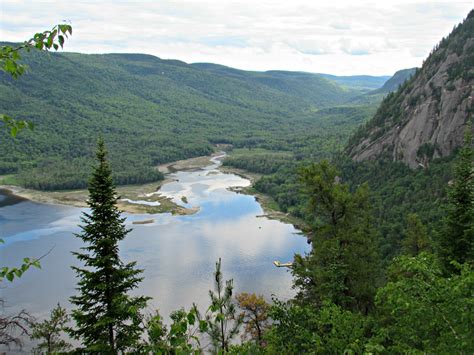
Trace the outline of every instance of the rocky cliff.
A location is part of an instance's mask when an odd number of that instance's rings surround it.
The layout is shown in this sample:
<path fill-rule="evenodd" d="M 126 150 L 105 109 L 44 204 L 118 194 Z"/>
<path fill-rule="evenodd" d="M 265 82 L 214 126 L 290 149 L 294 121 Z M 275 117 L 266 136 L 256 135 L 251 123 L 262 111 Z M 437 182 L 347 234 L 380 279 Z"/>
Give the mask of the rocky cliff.
<path fill-rule="evenodd" d="M 456 26 L 449 36 L 443 39 L 433 50 L 420 69 L 395 92 L 390 94 L 384 99 L 375 115 L 365 126 L 361 127 L 349 141 L 347 151 L 352 158 L 357 161 L 385 156 L 395 161 L 401 161 L 413 168 L 427 165 L 431 159 L 451 154 L 455 148 L 462 144 L 465 126 L 474 113 L 472 98 L 474 94 L 474 10 L 472 10 L 462 24 Z"/>

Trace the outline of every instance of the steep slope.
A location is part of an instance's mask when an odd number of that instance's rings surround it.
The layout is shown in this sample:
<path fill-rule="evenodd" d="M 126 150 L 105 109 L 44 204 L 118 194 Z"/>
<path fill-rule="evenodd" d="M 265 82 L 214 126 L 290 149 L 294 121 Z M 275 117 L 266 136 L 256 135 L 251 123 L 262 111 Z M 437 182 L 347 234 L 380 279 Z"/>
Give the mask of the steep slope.
<path fill-rule="evenodd" d="M 374 117 L 352 137 L 346 150 L 354 160 L 374 159 L 381 156 L 387 156 L 394 161 L 401 161 L 413 168 L 419 165 L 426 165 L 431 159 L 451 154 L 455 148 L 461 145 L 466 124 L 473 111 L 472 104 L 474 77 L 474 9 L 469 14 L 462 24 L 458 25 L 447 38 L 443 39 L 434 49 L 420 69 L 394 93 L 389 94 L 383 101 Z"/>
<path fill-rule="evenodd" d="M 417 68 L 411 68 L 409 69 L 405 69 L 397 71 L 392 77 L 386 81 L 382 87 L 369 93 L 373 94 L 383 93 L 386 94 L 398 90 L 398 87 L 415 74 Z"/>

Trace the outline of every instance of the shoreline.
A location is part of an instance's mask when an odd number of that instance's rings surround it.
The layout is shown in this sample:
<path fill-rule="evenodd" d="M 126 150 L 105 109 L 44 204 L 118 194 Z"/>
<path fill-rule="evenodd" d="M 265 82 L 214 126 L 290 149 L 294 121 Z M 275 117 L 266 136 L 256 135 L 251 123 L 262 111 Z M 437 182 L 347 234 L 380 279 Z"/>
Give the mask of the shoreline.
<path fill-rule="evenodd" d="M 216 152 L 209 156 L 201 156 L 163 164 L 156 167 L 159 171 L 165 174 L 165 178 L 160 181 L 137 185 L 123 185 L 115 187 L 120 198 L 117 204 L 121 211 L 133 214 L 147 214 L 170 213 L 174 215 L 191 215 L 199 212 L 199 207 L 183 207 L 173 202 L 171 198 L 160 195 L 159 190 L 165 184 L 176 181 L 168 175 L 181 171 L 190 171 L 202 169 L 215 163 L 214 158 L 219 157 L 224 157 L 223 152 Z M 263 175 L 220 164 L 216 169 L 225 174 L 233 174 L 249 180 L 251 184 L 247 187 L 232 187 L 228 189 L 234 192 L 253 196 L 263 209 L 263 214 L 256 217 L 272 219 L 291 224 L 303 233 L 306 228 L 304 221 L 287 213 L 278 210 L 277 204 L 270 196 L 260 193 L 253 188 L 253 184 Z M 29 189 L 14 185 L 0 185 L 0 189 L 4 189 L 9 191 L 18 198 L 40 203 L 85 208 L 88 195 L 88 189 L 56 191 L 44 191 Z M 147 205 L 130 202 L 137 200 L 146 201 Z"/>
<path fill-rule="evenodd" d="M 124 212 L 135 214 L 146 214 L 169 213 L 176 215 L 191 215 L 197 213 L 200 209 L 195 207 L 187 208 L 176 204 L 170 198 L 159 195 L 146 196 L 157 192 L 164 184 L 176 181 L 167 175 L 171 174 L 178 171 L 190 171 L 200 169 L 213 164 L 212 159 L 221 153 L 215 153 L 209 156 L 201 156 L 168 163 L 155 167 L 165 174 L 165 179 L 151 183 L 136 185 L 121 185 L 116 187 L 117 193 L 120 197 L 117 204 L 119 209 Z M 0 185 L 0 189 L 8 190 L 16 197 L 34 202 L 48 204 L 69 206 L 82 208 L 87 207 L 88 190 L 86 189 L 55 191 L 45 191 L 29 189 L 14 185 Z M 123 200 L 145 200 L 150 204 L 144 204 L 130 203 Z"/>
<path fill-rule="evenodd" d="M 229 166 L 225 166 L 221 165 L 219 168 L 220 172 L 234 174 L 243 178 L 250 180 L 251 184 L 250 186 L 242 188 L 238 187 L 229 189 L 237 193 L 254 196 L 255 200 L 259 203 L 263 210 L 264 214 L 257 216 L 257 217 L 277 220 L 288 224 L 292 224 L 296 229 L 300 230 L 302 234 L 308 237 L 305 231 L 308 229 L 305 222 L 299 218 L 278 210 L 276 202 L 268 195 L 259 192 L 253 188 L 254 182 L 264 175 L 261 174 L 249 172 L 243 169 L 236 168 Z"/>

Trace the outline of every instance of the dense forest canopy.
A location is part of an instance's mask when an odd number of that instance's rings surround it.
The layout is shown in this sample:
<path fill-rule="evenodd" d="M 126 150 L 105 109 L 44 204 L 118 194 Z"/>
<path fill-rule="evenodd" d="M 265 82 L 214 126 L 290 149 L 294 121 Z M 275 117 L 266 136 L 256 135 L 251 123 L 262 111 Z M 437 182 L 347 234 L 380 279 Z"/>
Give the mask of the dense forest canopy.
<path fill-rule="evenodd" d="M 211 153 L 215 143 L 229 143 L 237 147 L 259 147 L 274 150 L 301 150 L 326 151 L 343 140 L 354 127 L 370 117 L 376 105 L 347 104 L 352 97 L 362 94 L 360 90 L 335 83 L 318 75 L 294 72 L 248 72 L 210 64 L 188 64 L 173 60 L 164 60 L 148 55 L 128 54 L 89 55 L 73 53 L 42 53 L 33 51 L 22 56 L 29 70 L 22 78 L 15 80 L 0 72 L 0 109 L 16 117 L 30 120 L 35 126 L 34 132 L 24 132 L 15 140 L 4 133 L 0 142 L 1 149 L 10 153 L 0 158 L 0 174 L 15 174 L 11 182 L 38 189 L 65 189 L 85 187 L 97 134 L 102 134 L 110 147 L 112 164 L 118 184 L 152 181 L 162 177 L 152 168 L 158 164 Z M 369 76 L 360 80 L 375 80 Z"/>
<path fill-rule="evenodd" d="M 77 308 L 71 313 L 75 324 L 67 328 L 68 315 L 58 303 L 48 320 L 38 323 L 21 313 L 18 319 L 0 317 L 0 325 L 15 323 L 26 334 L 31 326 L 33 338 L 40 340 L 38 351 L 66 351 L 72 347 L 59 336 L 65 332 L 82 342 L 76 352 L 126 352 L 248 354 L 350 353 L 354 354 L 455 353 L 466 354 L 474 352 L 473 326 L 474 252 L 474 148 L 472 132 L 472 110 L 466 110 L 463 144 L 446 157 L 433 157 L 414 169 L 386 154 L 361 162 L 350 159 L 342 149 L 355 127 L 374 114 L 365 129 L 403 120 L 402 101 L 418 108 L 419 100 L 411 94 L 410 87 L 434 62 L 448 60 L 435 54 L 442 48 L 467 49 L 464 41 L 473 41 L 473 12 L 435 49 L 423 66 L 394 93 L 387 96 L 377 110 L 373 100 L 361 98 L 372 84 L 340 78 L 346 88 L 315 74 L 283 72 L 245 72 L 210 64 L 188 64 L 140 55 L 97 55 L 63 54 L 46 57 L 38 52 L 28 59 L 34 71 L 28 79 L 18 84 L 3 75 L 0 90 L 11 95 L 1 99 L 1 108 L 19 117 L 26 114 L 41 128 L 22 133 L 20 145 L 6 134 L 0 144 L 10 152 L 2 158 L 1 172 L 16 174 L 10 178 L 27 186 L 45 189 L 82 187 L 89 174 L 85 168 L 96 144 L 91 141 L 92 132 L 101 132 L 109 142 L 110 166 L 103 140 L 99 140 L 94 171 L 89 181 L 89 212 L 83 214 L 80 237 L 87 245 L 74 254 L 85 264 L 85 268 L 74 267 L 78 275 L 78 294 L 70 299 Z M 271 197 L 276 207 L 303 220 L 312 248 L 306 255 L 296 255 L 290 264 L 296 296 L 291 300 L 266 302 L 262 296 L 244 293 L 235 296 L 233 280 L 225 280 L 218 259 L 208 309 L 201 310 L 194 304 L 189 311 L 183 308 L 171 313 L 171 323 L 166 326 L 158 310 L 145 317 L 146 297 L 128 295 L 142 281 L 141 270 L 120 261 L 118 244 L 128 233 L 118 208 L 114 180 L 119 183 L 143 182 L 163 177 L 152 168 L 161 162 L 211 152 L 213 143 L 232 143 L 230 156 L 223 164 L 259 175 L 252 189 Z M 472 79 L 472 52 L 455 68 L 452 80 Z M 8 331 L 0 329 L 0 340 L 5 344 L 15 343 Z M 359 129 L 349 141 L 348 152 L 352 144 L 369 133 Z M 53 60 L 55 76 L 45 74 Z M 233 341 L 242 330 L 242 343 Z M 209 340 L 209 346 L 202 346 L 202 339 Z M 69 85 L 58 85 L 58 77 Z M 305 96 L 306 89 L 317 94 Z M 360 89 L 348 88 L 351 83 Z"/>

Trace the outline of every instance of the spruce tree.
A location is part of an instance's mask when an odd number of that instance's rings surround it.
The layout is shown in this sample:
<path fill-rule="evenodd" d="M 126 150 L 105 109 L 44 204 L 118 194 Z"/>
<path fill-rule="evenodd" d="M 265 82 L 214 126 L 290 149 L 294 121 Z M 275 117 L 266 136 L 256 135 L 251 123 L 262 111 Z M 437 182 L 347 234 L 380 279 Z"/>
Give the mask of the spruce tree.
<path fill-rule="evenodd" d="M 430 243 L 427 230 L 421 221 L 417 214 L 412 213 L 407 216 L 407 226 L 405 230 L 404 238 L 402 241 L 402 254 L 411 256 L 415 256 L 424 251 L 430 252 Z"/>
<path fill-rule="evenodd" d="M 367 313 L 373 306 L 376 288 L 380 275 L 379 257 L 375 230 L 371 222 L 370 206 L 368 200 L 368 188 L 366 184 L 362 185 L 352 193 L 348 185 L 340 182 L 339 174 L 336 168 L 330 165 L 327 161 L 305 167 L 300 173 L 302 182 L 306 193 L 309 199 L 309 215 L 308 224 L 312 226 L 312 251 L 304 257 L 296 255 L 293 268 L 294 284 L 298 290 L 297 299 L 304 304 L 312 304 L 320 308 L 326 300 L 346 309 Z"/>
<path fill-rule="evenodd" d="M 71 297 L 71 301 L 76 307 L 71 314 L 77 326 L 71 332 L 74 337 L 82 341 L 86 351 L 105 353 L 116 353 L 133 349 L 138 342 L 142 331 L 142 316 L 140 312 L 146 305 L 148 297 L 132 297 L 127 293 L 131 290 L 135 289 L 143 278 L 139 276 L 143 271 L 135 268 L 136 262 L 125 264 L 119 258 L 118 242 L 124 239 L 130 231 L 126 229 L 121 213 L 117 208 L 117 197 L 112 177 L 112 172 L 106 158 L 107 154 L 103 140 L 99 139 L 96 155 L 98 164 L 95 168 L 89 183 L 89 195 L 88 204 L 90 208 L 90 213 L 84 213 L 82 220 L 82 233 L 75 235 L 82 239 L 86 245 L 81 248 L 82 252 L 72 253 L 83 263 L 85 268 L 72 267 L 76 272 L 79 279 L 77 290 L 79 294 Z"/>
<path fill-rule="evenodd" d="M 468 125 L 465 135 L 464 141 L 464 145 L 459 153 L 455 167 L 455 175 L 452 183 L 448 191 L 448 198 L 447 215 L 444 222 L 444 227 L 439 236 L 439 253 L 445 267 L 448 272 L 452 272 L 456 269 L 452 263 L 454 261 L 461 264 L 467 262 L 472 264 L 474 260 L 474 154 L 474 150 L 472 146 L 472 126 Z"/>

